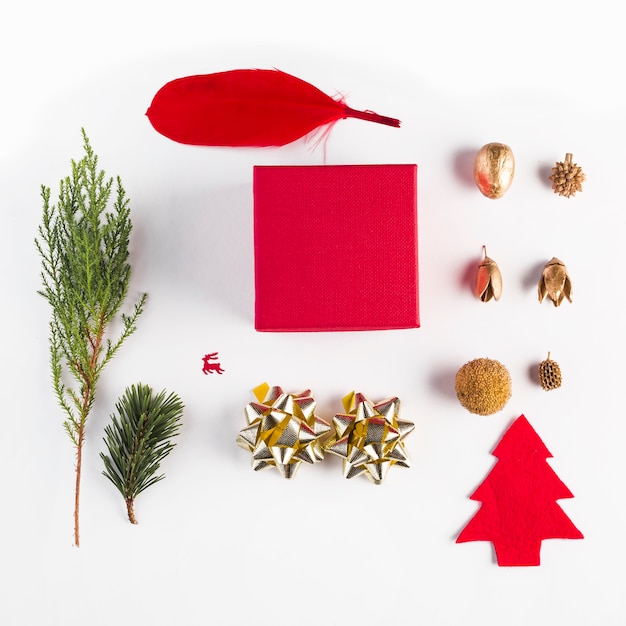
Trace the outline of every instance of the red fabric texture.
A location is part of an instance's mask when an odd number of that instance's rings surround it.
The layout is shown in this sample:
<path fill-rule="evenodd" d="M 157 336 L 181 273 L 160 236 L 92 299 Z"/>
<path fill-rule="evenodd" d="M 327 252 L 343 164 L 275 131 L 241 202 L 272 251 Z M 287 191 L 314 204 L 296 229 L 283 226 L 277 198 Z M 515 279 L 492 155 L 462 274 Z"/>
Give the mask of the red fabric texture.
<path fill-rule="evenodd" d="M 542 540 L 551 538 L 582 539 L 582 535 L 555 500 L 574 496 L 548 464 L 545 458 L 552 458 L 551 454 L 525 417 L 521 414 L 506 432 L 492 454 L 500 459 L 485 480 L 472 495 L 470 499 L 482 502 L 482 506 L 460 534 L 455 542 L 492 541 L 499 566 L 540 566 L 540 550 Z"/>
<path fill-rule="evenodd" d="M 250 147 L 281 146 L 299 139 L 319 127 L 348 117 L 352 117 L 396 127 L 400 126 L 399 120 L 378 115 L 369 111 L 357 111 L 350 108 L 341 100 L 334 99 L 307 82 L 278 70 L 254 69 L 241 69 L 208 74 L 183 77 L 168 82 L 156 93 L 146 114 L 156 131 L 173 140 L 185 144 L 211 146 Z"/>
<path fill-rule="evenodd" d="M 335 166 L 256 166 L 254 170 L 255 326 L 258 331 L 339 331 L 414 328 L 419 326 L 417 233 L 417 165 L 339 165 Z"/>

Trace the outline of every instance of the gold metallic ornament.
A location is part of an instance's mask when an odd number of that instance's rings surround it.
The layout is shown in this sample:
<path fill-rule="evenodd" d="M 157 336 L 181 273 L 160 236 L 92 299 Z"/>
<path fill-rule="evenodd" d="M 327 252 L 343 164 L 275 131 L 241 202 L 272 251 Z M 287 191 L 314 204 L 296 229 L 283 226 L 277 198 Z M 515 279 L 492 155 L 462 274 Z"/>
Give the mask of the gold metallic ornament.
<path fill-rule="evenodd" d="M 337 414 L 333 419 L 335 433 L 325 445 L 325 450 L 343 458 L 343 473 L 345 478 L 352 478 L 363 473 L 374 484 L 381 484 L 391 466 L 409 467 L 410 463 L 403 441 L 407 435 L 413 431 L 415 426 L 411 421 L 399 420 L 400 400 L 395 397 L 374 405 L 361 394 L 352 392 L 342 400 L 346 413 Z"/>
<path fill-rule="evenodd" d="M 541 362 L 538 369 L 539 381 L 544 390 L 549 391 L 561 387 L 562 383 L 562 376 L 560 367 L 558 363 L 550 358 L 550 352 L 548 352 L 547 359 Z"/>
<path fill-rule="evenodd" d="M 475 292 L 476 297 L 482 301 L 487 303 L 490 299 L 499 300 L 502 292 L 502 277 L 497 263 L 486 254 L 486 247 L 483 245 L 483 251 L 484 257 L 478 268 L 476 279 Z"/>
<path fill-rule="evenodd" d="M 316 403 L 307 390 L 297 395 L 287 394 L 279 387 L 270 387 L 265 382 L 252 390 L 259 402 L 252 402 L 245 407 L 245 413 L 248 425 L 240 431 L 236 441 L 238 445 L 252 453 L 252 467 L 256 471 L 272 466 L 276 467 L 285 478 L 293 478 L 302 461 L 312 464 L 322 460 L 324 455 L 320 439 L 330 431 L 330 424 L 315 416 Z"/>
<path fill-rule="evenodd" d="M 502 197 L 512 184 L 515 167 L 514 157 L 511 148 L 505 144 L 493 142 L 481 147 L 476 156 L 473 170 L 475 182 L 482 194 L 491 199 L 497 199 Z"/>
<path fill-rule="evenodd" d="M 552 301 L 554 305 L 559 307 L 565 297 L 571 304 L 572 300 L 572 284 L 566 268 L 562 261 L 554 256 L 544 267 L 541 277 L 538 284 L 538 292 L 539 302 L 542 302 L 547 295 Z"/>
<path fill-rule="evenodd" d="M 552 182 L 552 186 L 554 193 L 568 198 L 575 195 L 578 192 L 582 192 L 582 183 L 587 179 L 580 166 L 573 162 L 573 154 L 567 153 L 563 162 L 557 162 L 552 169 L 552 174 L 549 178 Z"/>
<path fill-rule="evenodd" d="M 458 370 L 455 381 L 455 390 L 460 403 L 465 408 L 471 413 L 481 415 L 490 415 L 503 409 L 511 395 L 511 378 L 509 372 L 503 364 L 496 360 L 485 358 L 478 358 L 466 363 Z"/>

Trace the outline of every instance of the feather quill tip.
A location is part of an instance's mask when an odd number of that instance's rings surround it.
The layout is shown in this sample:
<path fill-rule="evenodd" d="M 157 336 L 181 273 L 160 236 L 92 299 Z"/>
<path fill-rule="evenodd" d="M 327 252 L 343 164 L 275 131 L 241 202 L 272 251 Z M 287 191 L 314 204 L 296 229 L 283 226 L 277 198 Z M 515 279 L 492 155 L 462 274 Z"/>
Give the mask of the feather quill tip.
<path fill-rule="evenodd" d="M 400 120 L 398 119 L 380 115 L 372 111 L 367 110 L 363 111 L 356 110 L 346 106 L 345 110 L 346 116 L 373 122 L 397 128 L 399 128 L 401 124 Z"/>

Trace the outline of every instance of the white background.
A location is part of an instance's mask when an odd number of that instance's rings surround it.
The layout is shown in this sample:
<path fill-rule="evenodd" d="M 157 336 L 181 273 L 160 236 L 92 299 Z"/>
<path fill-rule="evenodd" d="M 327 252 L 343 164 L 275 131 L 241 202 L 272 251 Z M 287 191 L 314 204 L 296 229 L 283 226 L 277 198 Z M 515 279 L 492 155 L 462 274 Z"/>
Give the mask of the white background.
<path fill-rule="evenodd" d="M 354 1 L 124 2 L 89 3 L 61 0 L 14 3 L 3 9 L 0 32 L 2 78 L 0 151 L 2 388 L 0 620 L 3 624 L 301 625 L 322 624 L 529 625 L 626 623 L 623 564 L 626 553 L 623 285 L 625 94 L 623 84 L 624 38 L 618 3 L 535 0 L 514 4 L 485 0 L 418 3 Z M 213 149 L 178 145 L 155 133 L 144 114 L 156 90 L 175 77 L 245 67 L 282 68 L 333 95 L 341 91 L 351 106 L 402 119 L 401 130 L 349 119 L 336 124 L 326 146 L 326 163 L 418 163 L 421 329 L 403 331 L 306 334 L 260 334 L 253 330 L 252 165 L 324 163 L 324 151 L 302 141 L 280 149 Z M 145 290 L 150 298 L 138 330 L 103 373 L 84 451 L 81 548 L 72 546 L 73 452 L 51 389 L 47 344 L 48 304 L 38 295 L 40 265 L 33 242 L 41 215 L 40 184 L 56 189 L 72 158 L 82 158 L 80 128 L 84 126 L 106 172 L 121 175 L 132 202 L 132 284 L 127 307 Z M 341 478 L 341 460 L 334 456 L 286 481 L 275 470 L 253 473 L 248 454 L 234 444 L 252 388 L 264 381 L 294 392 L 312 388 L 320 416 L 330 421 L 343 396 L 354 388 L 376 401 L 396 394 L 402 400 L 402 417 L 417 424 L 407 443 L 413 467 L 392 469 L 383 486 Z M 549 462 L 576 497 L 559 502 L 586 539 L 543 541 L 540 568 L 499 568 L 489 543 L 454 544 L 455 537 L 479 506 L 467 498 L 496 462 L 490 453 L 510 422 L 524 412 L 555 457 Z M 116 401 L 126 386 L 139 381 L 179 393 L 186 405 L 183 430 L 163 467 L 167 477 L 137 499 L 138 527 L 127 523 L 122 498 L 101 474 L 102 434 Z M 469 414 L 456 401 L 453 375 L 465 361 L 483 356 L 502 360 L 513 377 L 513 396 L 503 411 L 487 418 Z M 493 140 L 509 144 L 516 155 L 515 181 L 503 200 L 484 199 L 471 180 L 471 164 L 478 147 Z M 538 304 L 535 287 L 544 263 L 554 255 L 566 262 L 574 285 L 574 303 Z M 484 304 L 473 298 L 470 285 L 483 243 L 503 271 L 502 301 Z M 583 193 L 569 200 L 553 194 L 546 176 L 569 151 L 588 174 Z M 546 394 L 535 380 L 535 368 L 550 350 L 564 372 L 563 388 Z M 203 376 L 201 356 L 218 350 L 225 375 Z"/>

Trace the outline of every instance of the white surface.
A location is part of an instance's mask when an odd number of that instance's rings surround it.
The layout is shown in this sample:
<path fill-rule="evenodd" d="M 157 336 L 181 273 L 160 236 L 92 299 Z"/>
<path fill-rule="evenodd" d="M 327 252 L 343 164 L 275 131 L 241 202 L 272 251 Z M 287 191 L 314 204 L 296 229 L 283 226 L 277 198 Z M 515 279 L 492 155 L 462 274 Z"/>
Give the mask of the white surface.
<path fill-rule="evenodd" d="M 0 31 L 2 74 L 0 173 L 4 419 L 0 471 L 3 495 L 0 609 L 3 624 L 163 624 L 276 625 L 405 623 L 434 625 L 624 624 L 625 429 L 623 389 L 624 146 L 623 27 L 614 2 L 428 2 L 234 2 L 110 2 L 98 5 L 61 0 L 53 3 L 27 2 L 5 8 Z M 174 77 L 238 68 L 274 66 L 307 80 L 328 93 L 343 92 L 351 105 L 402 119 L 400 131 L 351 119 L 337 123 L 327 144 L 327 163 L 418 163 L 421 326 L 420 330 L 341 334 L 258 334 L 253 330 L 252 165 L 323 163 L 323 149 L 312 151 L 302 142 L 277 150 L 223 150 L 176 145 L 156 133 L 143 115 L 157 88 Z M 128 307 L 142 290 L 150 296 L 137 332 L 105 371 L 88 430 L 83 477 L 81 548 L 72 547 L 73 451 L 52 393 L 47 358 L 48 304 L 37 295 L 39 263 L 33 243 L 41 212 L 39 184 L 56 187 L 72 159 L 82 157 L 79 127 L 84 126 L 107 174 L 120 174 L 132 201 L 134 273 Z M 292 391 L 312 388 L 322 417 L 330 419 L 346 393 L 357 388 L 375 401 L 396 394 L 403 402 L 402 416 L 417 424 L 406 443 L 414 464 L 410 469 L 393 468 L 383 486 L 342 479 L 340 459 L 331 457 L 286 482 L 274 470 L 253 473 L 248 455 L 234 444 L 252 388 L 264 380 Z M 553 454 L 552 466 L 576 497 L 559 503 L 586 537 L 581 541 L 544 540 L 540 568 L 498 568 L 489 543 L 455 544 L 453 539 L 479 506 L 467 498 L 496 462 L 490 453 L 508 424 L 524 412 Z M 166 479 L 137 498 L 137 527 L 126 522 L 122 498 L 101 474 L 102 433 L 116 399 L 127 385 L 140 381 L 180 393 L 187 407 L 178 446 L 164 464 Z M 463 362 L 483 355 L 501 360 L 511 370 L 514 396 L 503 411 L 492 417 L 472 416 L 459 406 L 453 391 L 454 373 Z M 510 144 L 518 165 L 513 186 L 501 201 L 483 198 L 468 177 L 474 152 L 490 140 Z M 574 283 L 574 304 L 538 305 L 535 290 L 542 265 L 554 255 L 565 261 Z M 504 295 L 499 303 L 481 304 L 466 284 L 485 243 L 504 274 Z M 588 174 L 583 193 L 568 201 L 553 194 L 545 173 L 569 151 Z M 564 371 L 564 388 L 547 394 L 532 380 L 531 371 L 550 349 Z M 201 374 L 201 355 L 218 350 L 226 373 L 220 377 Z"/>

